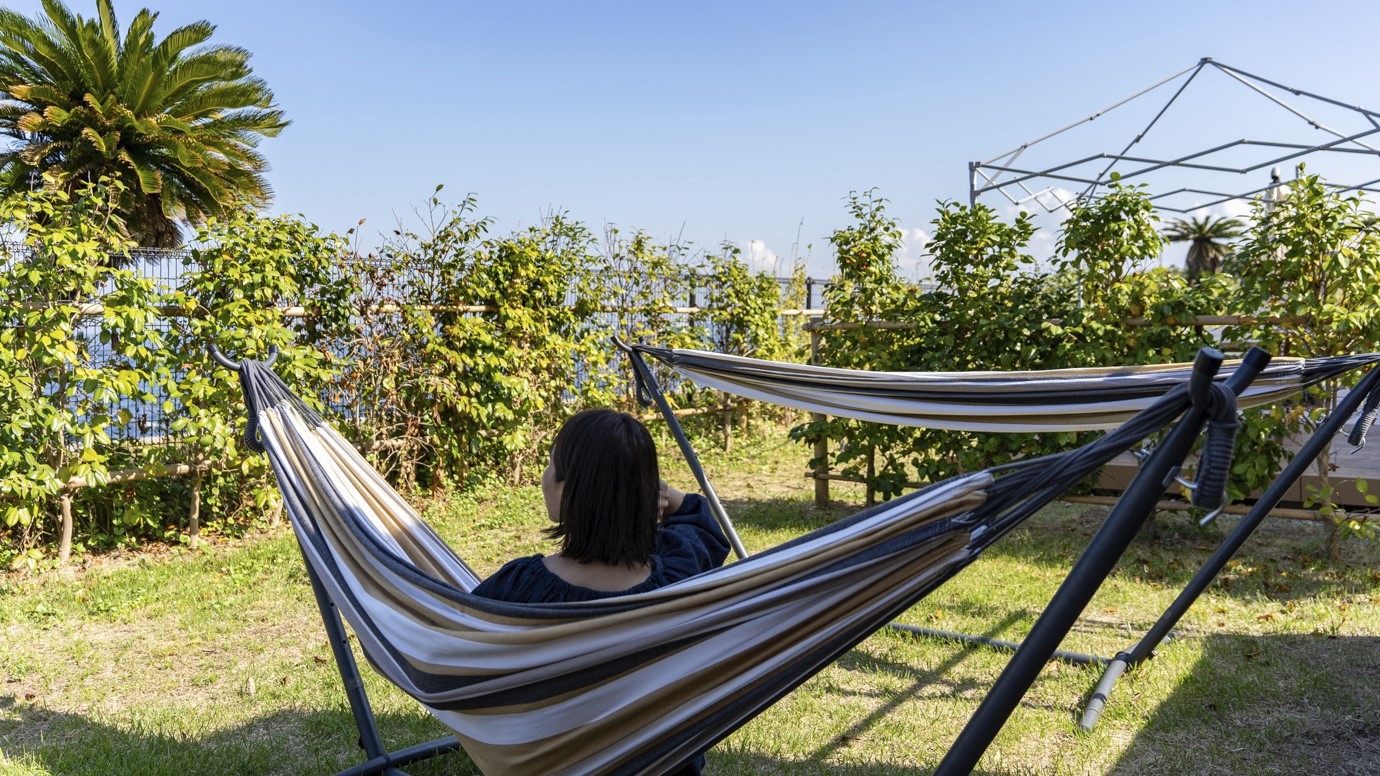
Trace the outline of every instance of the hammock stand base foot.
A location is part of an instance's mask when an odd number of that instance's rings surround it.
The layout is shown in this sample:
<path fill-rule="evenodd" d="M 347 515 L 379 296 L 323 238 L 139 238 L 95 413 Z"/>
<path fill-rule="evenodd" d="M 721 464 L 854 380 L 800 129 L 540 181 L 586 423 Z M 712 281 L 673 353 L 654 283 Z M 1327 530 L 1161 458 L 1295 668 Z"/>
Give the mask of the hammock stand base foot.
<path fill-rule="evenodd" d="M 335 776 L 408 776 L 397 768 L 437 756 L 459 750 L 461 745 L 454 736 L 448 736 L 400 750 L 379 755 L 361 764 L 335 774 Z"/>
<path fill-rule="evenodd" d="M 937 776 L 960 776 L 971 772 L 1032 684 L 1047 661 L 1118 562 L 1180 468 L 1209 419 L 1211 381 L 1225 359 L 1218 350 L 1202 348 L 1186 391 L 1189 401 L 1187 408 L 1140 470 L 1071 569 L 1021 645 L 933 773 Z M 1262 350 L 1252 349 L 1222 387 L 1239 396 L 1270 359 Z"/>
<path fill-rule="evenodd" d="M 1089 732 L 1095 727 L 1119 679 L 1128 668 L 1138 665 L 1153 656 L 1154 650 L 1174 637 L 1174 627 L 1212 583 L 1246 541 L 1323 452 L 1335 436 L 1341 433 L 1345 424 L 1362 406 L 1373 407 L 1380 393 L 1380 370 L 1373 369 L 1365 375 L 1333 409 L 1330 415 L 1313 432 L 1290 461 L 1246 513 L 1237 525 L 1137 644 L 1112 660 L 1094 690 L 1079 724 L 1081 731 Z M 1358 420 L 1359 433 L 1353 428 L 1351 444 L 1364 444 L 1365 420 Z M 1363 418 L 1369 410 L 1362 410 Z"/>

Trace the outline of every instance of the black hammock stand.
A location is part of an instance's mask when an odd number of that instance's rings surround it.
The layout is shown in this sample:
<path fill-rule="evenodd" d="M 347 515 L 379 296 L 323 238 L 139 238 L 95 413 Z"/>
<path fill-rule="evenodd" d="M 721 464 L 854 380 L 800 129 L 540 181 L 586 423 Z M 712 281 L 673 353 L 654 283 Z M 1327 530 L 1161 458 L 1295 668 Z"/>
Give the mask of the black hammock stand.
<path fill-rule="evenodd" d="M 1214 518 L 1223 504 L 1235 437 L 1235 406 L 1209 400 L 1211 381 L 1224 360 L 1221 352 L 1204 347 L 1195 362 L 1189 393 L 1193 404 L 1163 442 L 1148 457 L 1022 643 L 893 623 L 889 627 L 920 635 L 996 647 L 1015 652 L 1009 664 L 936 770 L 936 775 L 969 773 L 1033 682 L 1044 664 L 1053 659 L 1079 664 L 1103 663 L 1107 667 L 1087 706 L 1080 727 L 1087 732 L 1095 726 L 1116 682 L 1126 669 L 1152 657 L 1156 648 L 1170 638 L 1173 628 L 1226 565 L 1231 558 L 1359 408 L 1365 406 L 1348 439 L 1359 450 L 1380 404 L 1380 370 L 1372 369 L 1335 407 L 1174 601 L 1135 646 L 1111 659 L 1064 651 L 1057 648 L 1170 485 L 1174 483 L 1203 425 L 1218 433 L 1211 433 L 1201 455 L 1198 480 L 1192 486 L 1194 505 L 1211 511 Z M 641 354 L 657 350 L 629 345 L 614 337 L 614 344 L 627 354 L 634 369 L 639 404 L 657 406 L 739 558 L 747 556 L 742 544 L 674 413 Z M 1254 347 L 1224 385 L 1234 395 L 1239 395 L 1269 362 L 1269 354 Z"/>

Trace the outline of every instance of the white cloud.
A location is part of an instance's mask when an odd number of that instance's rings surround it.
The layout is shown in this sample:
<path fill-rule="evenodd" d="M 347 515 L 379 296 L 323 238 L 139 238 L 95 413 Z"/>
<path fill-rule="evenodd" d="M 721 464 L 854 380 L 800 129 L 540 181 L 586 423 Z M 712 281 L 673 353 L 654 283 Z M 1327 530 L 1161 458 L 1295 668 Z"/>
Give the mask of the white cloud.
<path fill-rule="evenodd" d="M 1053 229 L 1049 228 L 1042 228 L 1033 235 L 1027 248 L 1027 252 L 1036 260 L 1038 265 L 1047 267 L 1054 255 L 1058 237 L 1057 226 Z"/>
<path fill-rule="evenodd" d="M 743 247 L 743 259 L 753 272 L 760 272 L 764 271 L 779 275 L 781 270 L 778 256 L 768 248 L 763 240 L 757 239 L 751 239 Z"/>
<path fill-rule="evenodd" d="M 1251 216 L 1252 206 L 1249 201 L 1238 199 L 1233 199 L 1211 209 L 1216 210 L 1220 209 L 1220 215 L 1231 218 L 1236 218 L 1244 222 L 1249 222 Z"/>
<path fill-rule="evenodd" d="M 1067 215 L 1068 207 L 1078 198 L 1072 191 L 1059 187 L 1050 187 L 1030 193 L 1013 203 L 1004 200 L 1005 204 L 998 211 L 1009 219 L 1014 219 L 1015 215 L 1022 211 L 1030 213 L 1034 216 L 1049 214 L 1061 220 Z"/>
<path fill-rule="evenodd" d="M 1026 252 L 1036 260 L 1037 266 L 1048 269 L 1064 222 L 1070 214 L 1070 210 L 1062 205 L 1073 203 L 1075 196 L 1070 190 L 1059 188 L 1051 188 L 1039 194 L 1039 204 L 1028 202 L 1023 206 L 1008 205 L 1002 214 L 1006 222 L 1013 222 L 1020 212 L 1028 212 L 1032 224 L 1037 228 L 1027 247 Z"/>
<path fill-rule="evenodd" d="M 895 262 L 900 276 L 918 280 L 929 276 L 930 272 L 929 252 L 927 246 L 931 239 L 930 235 L 923 229 L 910 229 L 902 228 L 902 241 L 900 249 L 895 257 Z"/>

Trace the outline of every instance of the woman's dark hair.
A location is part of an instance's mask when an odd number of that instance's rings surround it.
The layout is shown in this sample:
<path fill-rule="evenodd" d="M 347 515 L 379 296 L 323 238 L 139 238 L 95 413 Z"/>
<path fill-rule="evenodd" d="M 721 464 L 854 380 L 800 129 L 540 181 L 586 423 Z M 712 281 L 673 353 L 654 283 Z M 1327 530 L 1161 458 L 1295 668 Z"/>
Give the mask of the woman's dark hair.
<path fill-rule="evenodd" d="M 558 522 L 546 532 L 561 541 L 561 554 L 582 563 L 595 562 L 633 567 L 646 563 L 653 552 L 659 508 L 660 480 L 655 445 L 646 427 L 634 416 L 607 408 L 582 411 L 569 419 L 555 437 L 551 454 L 554 479 L 562 485 Z"/>

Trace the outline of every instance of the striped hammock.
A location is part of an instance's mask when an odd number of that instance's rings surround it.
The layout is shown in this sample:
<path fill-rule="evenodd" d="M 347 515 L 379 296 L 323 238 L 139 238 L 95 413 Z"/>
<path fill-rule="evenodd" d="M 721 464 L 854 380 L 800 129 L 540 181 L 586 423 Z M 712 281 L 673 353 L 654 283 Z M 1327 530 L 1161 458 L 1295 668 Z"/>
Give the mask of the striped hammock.
<path fill-rule="evenodd" d="M 245 361 L 239 367 L 254 436 L 268 453 L 304 556 L 374 667 L 453 730 L 470 757 L 486 774 L 657 774 L 669 772 L 720 740 L 906 609 L 976 558 L 980 551 L 1107 461 L 1174 421 L 1188 405 L 1186 388 L 1171 389 L 1117 429 L 1078 450 L 948 480 L 871 509 L 762 553 L 649 593 L 584 603 L 525 605 L 494 601 L 469 594 L 480 579 L 340 435 L 297 398 L 263 362 Z"/>
<path fill-rule="evenodd" d="M 744 397 L 818 413 L 891 424 L 953 430 L 992 432 L 1025 432 L 1103 430 L 1119 426 L 1174 386 L 1184 383 L 1192 372 L 1192 364 L 999 372 L 874 372 L 775 362 L 702 351 L 635 346 L 630 349 L 651 356 L 702 385 Z M 1275 358 L 1237 400 L 1242 408 L 1274 403 L 1311 385 L 1380 360 L 1380 353 L 1320 358 Z M 1226 360 L 1217 379 L 1225 379 L 1241 362 Z"/>

